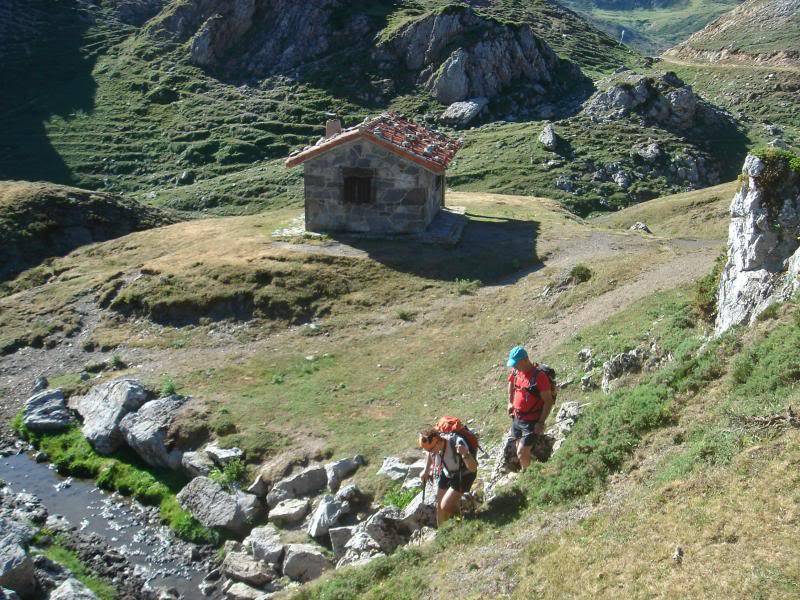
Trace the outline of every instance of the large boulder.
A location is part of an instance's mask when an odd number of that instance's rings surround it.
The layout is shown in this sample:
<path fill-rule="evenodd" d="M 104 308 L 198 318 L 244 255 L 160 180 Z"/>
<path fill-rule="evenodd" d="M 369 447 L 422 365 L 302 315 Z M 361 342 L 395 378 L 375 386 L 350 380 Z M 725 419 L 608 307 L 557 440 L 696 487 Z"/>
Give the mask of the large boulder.
<path fill-rule="evenodd" d="M 338 568 L 350 565 L 362 565 L 381 556 L 386 556 L 377 541 L 375 540 L 361 528 L 356 528 L 356 530 L 344 545 L 344 553 L 337 563 Z"/>
<path fill-rule="evenodd" d="M 442 123 L 456 127 L 465 127 L 479 116 L 488 105 L 488 99 L 484 97 L 480 97 L 452 103 L 440 116 L 439 119 Z"/>
<path fill-rule="evenodd" d="M 540 134 L 538 140 L 541 145 L 546 149 L 554 152 L 558 146 L 558 138 L 553 123 L 547 123 Z"/>
<path fill-rule="evenodd" d="M 436 524 L 436 511 L 432 502 L 436 496 L 432 494 L 428 494 L 426 499 L 421 491 L 403 510 L 400 516 L 400 522 L 407 531 L 412 532 L 423 527 L 434 527 Z"/>
<path fill-rule="evenodd" d="M 716 333 L 721 334 L 734 325 L 749 324 L 770 305 L 786 300 L 800 289 L 800 174 L 790 168 L 781 157 L 771 157 L 771 168 L 759 157 L 749 155 L 744 162 L 742 184 L 730 207 L 731 218 L 728 241 L 727 262 L 723 270 L 718 290 Z"/>
<path fill-rule="evenodd" d="M 226 600 L 264 600 L 270 597 L 270 595 L 247 584 L 242 582 L 236 582 L 229 587 L 225 593 Z"/>
<path fill-rule="evenodd" d="M 173 395 L 148 402 L 137 411 L 126 415 L 120 422 L 120 430 L 128 444 L 148 465 L 176 470 L 181 466 L 182 454 L 180 450 L 167 446 L 167 433 L 170 425 L 187 400 L 183 396 Z"/>
<path fill-rule="evenodd" d="M 71 421 L 71 416 L 66 404 L 63 394 L 60 389 L 42 391 L 30 397 L 26 402 L 23 412 L 23 423 L 28 430 L 37 433 L 46 433 L 60 431 L 68 427 Z"/>
<path fill-rule="evenodd" d="M 280 502 L 269 511 L 269 520 L 278 525 L 291 525 L 302 521 L 308 513 L 309 507 L 309 503 L 307 499 L 289 499 Z"/>
<path fill-rule="evenodd" d="M 14 591 L 23 597 L 32 597 L 37 587 L 33 561 L 22 546 L 10 535 L 0 540 L 0 588 L 6 588 Z"/>
<path fill-rule="evenodd" d="M 248 499 L 246 494 L 232 494 L 226 491 L 221 485 L 206 477 L 197 477 L 189 482 L 177 495 L 178 501 L 183 508 L 191 513 L 203 526 L 223 529 L 236 535 L 241 535 L 245 532 L 251 520 L 248 514 Z"/>
<path fill-rule="evenodd" d="M 353 536 L 356 531 L 356 526 L 343 526 L 331 528 L 328 533 L 331 541 L 331 547 L 337 559 L 341 559 L 346 552 L 346 545 Z"/>
<path fill-rule="evenodd" d="M 384 507 L 367 519 L 363 526 L 363 532 L 378 544 L 382 552 L 389 554 L 405 542 L 407 537 L 411 533 L 408 528 L 401 524 L 403 517 L 402 512 L 392 507 Z"/>
<path fill-rule="evenodd" d="M 183 469 L 190 477 L 207 476 L 215 467 L 214 463 L 204 450 L 184 452 L 181 459 L 181 464 Z"/>
<path fill-rule="evenodd" d="M 83 420 L 82 433 L 91 444 L 95 450 L 102 454 L 110 454 L 119 448 L 124 442 L 124 438 L 119 428 L 119 423 L 126 415 L 139 409 L 148 399 L 148 393 L 141 383 L 133 379 L 118 379 L 93 387 L 88 394 L 79 398 L 75 402 L 75 407 Z"/>
<path fill-rule="evenodd" d="M 75 578 L 69 578 L 62 583 L 50 593 L 49 600 L 96 600 L 97 596 L 87 587 Z"/>
<path fill-rule="evenodd" d="M 227 553 L 223 561 L 221 569 L 224 574 L 232 580 L 242 582 L 253 586 L 260 587 L 271 581 L 275 578 L 275 572 L 269 564 L 241 551 L 233 551 Z"/>
<path fill-rule="evenodd" d="M 274 507 L 281 501 L 293 498 L 315 494 L 323 489 L 326 485 L 328 481 L 328 477 L 325 467 L 320 465 L 312 465 L 299 472 L 277 482 L 270 491 L 267 496 L 267 503 L 270 508 Z"/>
<path fill-rule="evenodd" d="M 269 524 L 261 527 L 254 528 L 243 542 L 243 547 L 250 552 L 255 559 L 269 563 L 279 565 L 283 557 L 285 546 L 281 540 L 279 532 L 273 525 Z"/>
<path fill-rule="evenodd" d="M 319 538 L 328 534 L 330 528 L 338 524 L 342 517 L 351 512 L 351 508 L 349 502 L 336 500 L 333 496 L 326 495 L 320 501 L 312 515 L 307 528 L 308 535 L 313 538 Z"/>
<path fill-rule="evenodd" d="M 332 567 L 330 562 L 319 547 L 308 544 L 290 544 L 286 548 L 283 570 L 283 574 L 293 580 L 301 582 L 307 582 L 317 578 L 326 570 Z"/>

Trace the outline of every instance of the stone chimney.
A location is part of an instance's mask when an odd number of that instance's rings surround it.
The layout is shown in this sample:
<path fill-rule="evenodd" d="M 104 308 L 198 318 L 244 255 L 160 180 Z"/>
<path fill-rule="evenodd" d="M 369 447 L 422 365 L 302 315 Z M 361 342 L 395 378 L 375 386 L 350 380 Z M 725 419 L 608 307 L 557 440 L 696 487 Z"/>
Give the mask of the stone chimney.
<path fill-rule="evenodd" d="M 331 119 L 326 121 L 325 128 L 326 129 L 325 136 L 327 138 L 331 137 L 338 134 L 342 132 L 342 125 L 341 120 L 337 119 Z"/>

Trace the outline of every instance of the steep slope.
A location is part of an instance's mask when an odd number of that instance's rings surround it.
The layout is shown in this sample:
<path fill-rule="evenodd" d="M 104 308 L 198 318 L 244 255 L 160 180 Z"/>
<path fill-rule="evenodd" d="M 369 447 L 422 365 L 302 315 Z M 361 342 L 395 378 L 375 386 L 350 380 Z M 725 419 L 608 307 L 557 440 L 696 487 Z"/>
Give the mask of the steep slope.
<path fill-rule="evenodd" d="M 0 281 L 8 279 L 50 257 L 63 255 L 82 245 L 109 240 L 132 232 L 165 225 L 174 222 L 174 218 L 163 211 L 112 195 L 56 185 L 0 181 Z"/>
<path fill-rule="evenodd" d="M 680 59 L 719 62 L 727 61 L 800 67 L 800 0 L 748 0 L 667 52 L 666 56 Z"/>

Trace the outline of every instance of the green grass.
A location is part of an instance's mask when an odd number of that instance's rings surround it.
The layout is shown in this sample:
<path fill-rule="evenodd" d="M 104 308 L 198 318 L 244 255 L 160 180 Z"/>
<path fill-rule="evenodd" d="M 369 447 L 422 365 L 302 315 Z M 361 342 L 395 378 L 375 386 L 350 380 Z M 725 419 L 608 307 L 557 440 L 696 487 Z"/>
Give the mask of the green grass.
<path fill-rule="evenodd" d="M 209 475 L 209 477 L 230 491 L 237 487 L 245 481 L 246 473 L 246 465 L 241 459 L 233 459 L 226 464 L 222 470 L 218 469 L 213 469 Z"/>
<path fill-rule="evenodd" d="M 53 543 L 44 548 L 41 554 L 53 561 L 69 569 L 75 577 L 95 593 L 100 600 L 116 600 L 119 596 L 112 585 L 96 575 L 91 569 L 91 567 L 84 563 L 77 554 L 70 550 L 59 542 L 58 537 L 56 537 Z"/>
<path fill-rule="evenodd" d="M 118 454 L 109 458 L 96 453 L 77 426 L 59 434 L 35 434 L 26 429 L 19 413 L 11 425 L 21 436 L 46 453 L 61 474 L 94 479 L 100 488 L 130 496 L 143 503 L 159 507 L 161 520 L 185 540 L 201 543 L 216 543 L 219 539 L 217 533 L 204 527 L 178 505 L 175 495 L 184 481 L 173 472 L 155 471 L 137 463 L 133 457 Z"/>
<path fill-rule="evenodd" d="M 390 505 L 402 510 L 414 499 L 421 490 L 418 488 L 403 489 L 401 485 L 398 484 L 387 491 L 383 497 L 383 503 L 386 505 Z"/>

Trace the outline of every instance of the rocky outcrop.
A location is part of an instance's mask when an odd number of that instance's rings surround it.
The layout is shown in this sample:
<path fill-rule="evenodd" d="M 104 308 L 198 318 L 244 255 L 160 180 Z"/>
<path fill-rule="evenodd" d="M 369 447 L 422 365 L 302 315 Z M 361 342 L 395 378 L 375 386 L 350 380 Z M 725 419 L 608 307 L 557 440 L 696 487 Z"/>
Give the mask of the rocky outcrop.
<path fill-rule="evenodd" d="M 243 551 L 231 551 L 226 554 L 221 567 L 223 573 L 232 580 L 241 582 L 252 586 L 259 587 L 264 585 L 274 579 L 275 575 L 267 563 L 257 559 L 253 556 Z"/>
<path fill-rule="evenodd" d="M 120 430 L 128 444 L 148 465 L 176 470 L 181 466 L 182 452 L 178 449 L 169 447 L 167 443 L 167 433 L 170 425 L 187 400 L 183 396 L 174 395 L 148 402 L 137 411 L 126 415 L 120 422 Z"/>
<path fill-rule="evenodd" d="M 555 151 L 558 145 L 558 138 L 553 123 L 547 123 L 540 134 L 538 140 L 541 145 L 546 149 L 551 151 Z"/>
<path fill-rule="evenodd" d="M 340 519 L 351 512 L 351 508 L 349 502 L 336 499 L 332 496 L 326 495 L 320 501 L 312 515 L 307 528 L 308 535 L 313 538 L 320 538 L 327 535 L 330 529 L 339 523 Z"/>
<path fill-rule="evenodd" d="M 629 71 L 625 71 L 598 83 L 601 89 L 584 103 L 584 112 L 597 121 L 612 121 L 635 114 L 640 116 L 645 122 L 676 130 L 683 131 L 699 126 L 712 125 L 717 126 L 726 119 L 720 112 L 697 96 L 694 91 L 670 71 L 657 78 Z"/>
<path fill-rule="evenodd" d="M 41 391 L 28 399 L 23 410 L 23 423 L 30 431 L 38 433 L 49 433 L 59 431 L 69 427 L 71 420 L 71 416 L 67 408 L 64 396 L 60 389 Z"/>
<path fill-rule="evenodd" d="M 325 469 L 327 476 L 328 489 L 334 493 L 338 491 L 343 480 L 351 476 L 366 462 L 363 456 L 358 455 L 351 459 L 341 459 L 325 465 Z"/>
<path fill-rule="evenodd" d="M 254 500 L 256 509 L 258 505 L 257 499 L 241 492 L 229 493 L 221 485 L 206 477 L 197 477 L 191 481 L 178 493 L 177 498 L 181 506 L 192 514 L 202 524 L 207 527 L 220 528 L 236 535 L 242 535 L 259 515 L 254 510 Z"/>
<path fill-rule="evenodd" d="M 742 185 L 732 201 L 728 243 L 728 259 L 722 274 L 717 299 L 716 333 L 721 334 L 734 325 L 751 323 L 762 311 L 773 303 L 785 300 L 800 289 L 800 185 L 800 172 L 790 168 L 788 158 L 775 154 L 764 159 L 749 155 L 744 163 Z"/>
<path fill-rule="evenodd" d="M 613 356 L 603 364 L 603 377 L 601 385 L 604 392 L 609 393 L 611 390 L 612 382 L 627 374 L 636 373 L 642 370 L 646 356 L 645 350 L 637 348 Z"/>
<path fill-rule="evenodd" d="M 277 482 L 270 491 L 267 496 L 267 502 L 270 508 L 274 507 L 280 502 L 289 499 L 305 496 L 319 492 L 328 484 L 328 475 L 324 466 L 318 465 L 312 465 L 299 472 Z"/>
<path fill-rule="evenodd" d="M 547 435 L 554 439 L 553 447 L 552 451 L 555 452 L 561 447 L 568 436 L 571 432 L 575 424 L 583 413 L 583 406 L 578 402 L 572 401 L 562 403 L 556 414 L 554 425 L 546 431 Z"/>
<path fill-rule="evenodd" d="M 133 379 L 119 379 L 93 387 L 87 395 L 81 397 L 74 401 L 76 409 L 83 419 L 82 433 L 92 445 L 96 451 L 102 454 L 110 454 L 119 448 L 124 442 L 124 438 L 119 428 L 120 422 L 127 414 L 137 410 L 147 401 L 149 395 L 141 383 Z"/>
<path fill-rule="evenodd" d="M 166 0 L 111 0 L 108 4 L 112 7 L 117 17 L 124 23 L 129 25 L 140 26 L 144 24 L 151 18 L 158 14 L 166 2 Z"/>
<path fill-rule="evenodd" d="M 282 562 L 285 546 L 281 541 L 280 535 L 277 529 L 272 525 L 267 525 L 260 527 L 254 528 L 242 544 L 252 555 L 256 559 L 272 564 L 279 564 Z"/>
<path fill-rule="evenodd" d="M 33 597 L 37 587 L 33 561 L 24 548 L 16 541 L 7 537 L 0 540 L 0 587 L 12 590 L 24 598 Z"/>
<path fill-rule="evenodd" d="M 303 520 L 308 513 L 309 509 L 309 501 L 306 499 L 288 499 L 280 502 L 269 510 L 269 520 L 278 525 L 289 525 L 297 523 Z"/>
<path fill-rule="evenodd" d="M 450 104 L 480 97 L 491 99 L 513 84 L 521 84 L 545 86 L 554 82 L 558 68 L 565 66 L 552 49 L 527 26 L 508 25 L 480 15 L 467 7 L 450 7 L 445 10 L 424 15 L 403 25 L 389 38 L 380 43 L 373 54 L 385 71 L 396 73 L 398 63 L 406 68 L 414 82 L 428 89 L 439 102 Z"/>
<path fill-rule="evenodd" d="M 488 98 L 482 97 L 452 103 L 438 118 L 442 123 L 456 127 L 465 127 L 476 119 L 486 108 L 489 102 Z"/>

